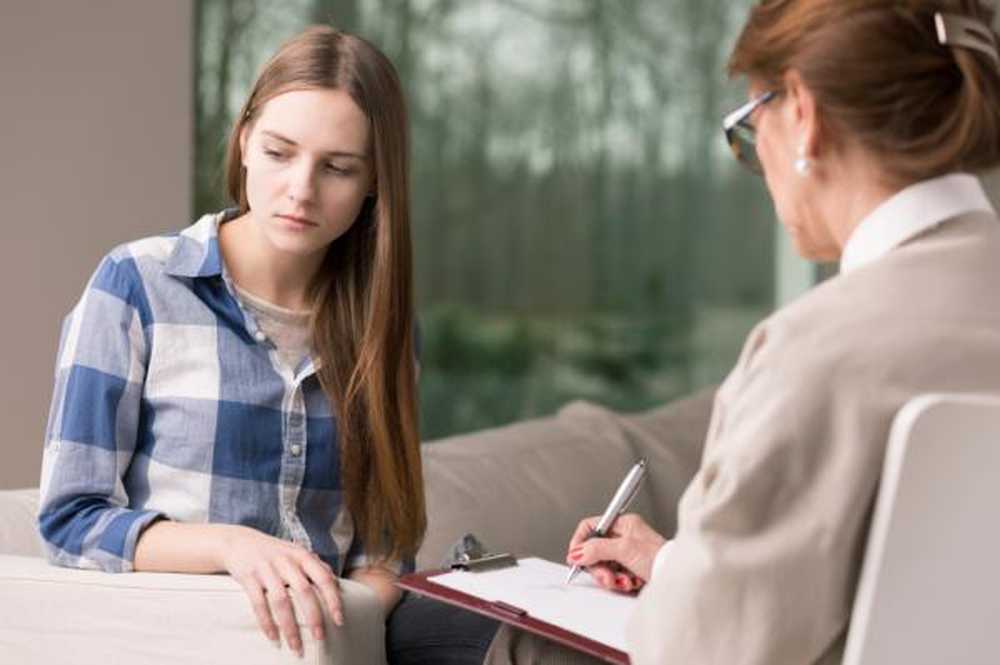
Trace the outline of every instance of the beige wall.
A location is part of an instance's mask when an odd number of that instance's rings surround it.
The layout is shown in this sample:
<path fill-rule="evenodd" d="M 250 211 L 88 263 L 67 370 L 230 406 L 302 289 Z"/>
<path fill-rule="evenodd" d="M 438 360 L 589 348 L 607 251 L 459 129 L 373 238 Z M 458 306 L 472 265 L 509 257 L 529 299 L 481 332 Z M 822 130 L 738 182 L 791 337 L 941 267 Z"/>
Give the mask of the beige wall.
<path fill-rule="evenodd" d="M 59 0 L 1 0 L 0 15 L 0 205 L 3 229 L 0 242 L 0 302 L 3 308 L 0 344 L 3 371 L 0 377 L 0 420 L 1 426 L 0 489 L 36 485 L 60 324 L 102 255 L 117 243 L 185 225 L 190 213 L 192 98 L 192 0 L 102 0 L 96 3 Z"/>

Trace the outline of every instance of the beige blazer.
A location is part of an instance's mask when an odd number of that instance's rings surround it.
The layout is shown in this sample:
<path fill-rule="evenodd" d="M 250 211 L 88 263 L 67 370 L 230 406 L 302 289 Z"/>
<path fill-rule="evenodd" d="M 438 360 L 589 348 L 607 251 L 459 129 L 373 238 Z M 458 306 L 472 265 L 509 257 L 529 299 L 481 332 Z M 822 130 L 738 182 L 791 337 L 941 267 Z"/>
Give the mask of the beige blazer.
<path fill-rule="evenodd" d="M 991 213 L 971 213 L 918 236 L 873 263 L 827 281 L 758 325 L 750 334 L 738 362 L 717 395 L 701 467 L 680 501 L 676 537 L 655 576 L 643 591 L 628 632 L 630 654 L 634 665 L 802 665 L 839 663 L 888 434 L 894 414 L 911 397 L 927 391 L 1000 391 L 1000 224 Z"/>

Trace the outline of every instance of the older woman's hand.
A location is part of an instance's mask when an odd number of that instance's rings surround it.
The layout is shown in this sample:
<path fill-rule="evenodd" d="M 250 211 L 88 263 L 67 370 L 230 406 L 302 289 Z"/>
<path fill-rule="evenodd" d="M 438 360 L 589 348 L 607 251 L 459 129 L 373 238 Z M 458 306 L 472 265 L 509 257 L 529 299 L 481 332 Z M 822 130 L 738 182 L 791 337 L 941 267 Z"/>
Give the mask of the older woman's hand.
<path fill-rule="evenodd" d="M 606 538 L 587 538 L 596 527 L 601 517 L 589 517 L 580 522 L 570 542 L 567 557 L 567 563 L 586 567 L 596 582 L 605 588 L 628 592 L 641 588 L 650 578 L 655 557 L 666 540 L 645 523 L 637 514 L 627 514 L 617 518 Z"/>

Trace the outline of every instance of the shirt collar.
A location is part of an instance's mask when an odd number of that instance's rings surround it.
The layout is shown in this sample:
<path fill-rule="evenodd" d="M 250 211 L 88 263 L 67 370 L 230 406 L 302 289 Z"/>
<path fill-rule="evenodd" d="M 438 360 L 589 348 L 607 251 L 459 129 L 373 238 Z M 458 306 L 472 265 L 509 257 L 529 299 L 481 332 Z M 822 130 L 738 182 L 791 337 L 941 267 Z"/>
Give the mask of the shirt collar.
<path fill-rule="evenodd" d="M 232 208 L 216 213 L 203 215 L 196 223 L 189 226 L 178 234 L 176 245 L 166 262 L 165 267 L 167 274 L 184 277 L 215 277 L 223 274 L 223 264 L 218 241 L 218 231 L 220 225 L 238 216 L 238 209 Z"/>
<path fill-rule="evenodd" d="M 230 208 L 217 213 L 206 214 L 178 234 L 176 244 L 165 265 L 166 273 L 175 276 L 196 278 L 223 277 L 237 307 L 243 313 L 243 306 L 235 296 L 235 286 L 230 281 L 223 263 L 218 241 L 218 232 L 221 225 L 239 216 L 239 208 Z M 323 367 L 319 356 L 312 355 L 297 369 L 296 376 L 303 377 L 316 373 Z M 260 330 L 255 317 L 243 315 L 243 322 L 252 337 Z"/>
<path fill-rule="evenodd" d="M 854 229 L 845 246 L 840 260 L 840 272 L 845 273 L 878 259 L 908 240 L 937 225 L 963 214 L 976 211 L 992 212 L 993 208 L 979 180 L 971 174 L 954 173 L 916 183 L 903 189 L 879 205 Z"/>

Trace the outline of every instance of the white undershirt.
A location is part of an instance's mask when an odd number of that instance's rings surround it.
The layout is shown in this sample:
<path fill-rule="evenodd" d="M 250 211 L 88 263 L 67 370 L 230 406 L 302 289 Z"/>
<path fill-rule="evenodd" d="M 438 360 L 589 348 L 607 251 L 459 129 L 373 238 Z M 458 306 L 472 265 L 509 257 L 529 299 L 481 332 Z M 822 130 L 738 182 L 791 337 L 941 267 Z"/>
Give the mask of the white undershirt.
<path fill-rule="evenodd" d="M 292 310 L 278 306 L 245 290 L 237 284 L 233 284 L 237 295 L 242 305 L 254 318 L 259 328 L 274 345 L 280 360 L 294 372 L 305 357 L 310 354 L 312 346 L 312 332 L 310 326 L 311 311 L 307 310 Z"/>

